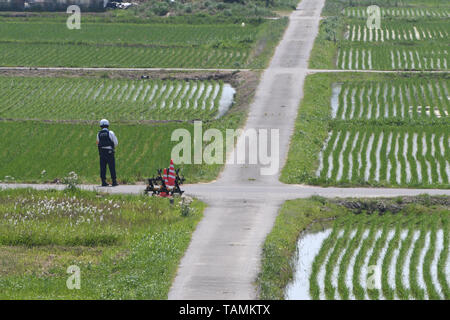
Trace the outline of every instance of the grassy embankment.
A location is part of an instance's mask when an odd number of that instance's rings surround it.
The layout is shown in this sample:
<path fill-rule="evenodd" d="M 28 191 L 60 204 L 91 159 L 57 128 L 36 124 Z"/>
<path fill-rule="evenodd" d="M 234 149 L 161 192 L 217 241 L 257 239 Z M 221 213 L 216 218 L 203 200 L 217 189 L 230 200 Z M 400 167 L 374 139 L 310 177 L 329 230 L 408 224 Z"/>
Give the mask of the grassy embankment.
<path fill-rule="evenodd" d="M 197 200 L 183 205 L 176 200 L 174 205 L 170 205 L 168 199 L 134 196 L 106 195 L 80 191 L 33 191 L 28 189 L 0 191 L 0 299 L 166 299 L 180 260 L 190 241 L 191 235 L 201 217 L 205 205 Z M 69 290 L 65 284 L 70 275 L 66 271 L 72 265 L 79 266 L 81 274 L 81 289 Z"/>

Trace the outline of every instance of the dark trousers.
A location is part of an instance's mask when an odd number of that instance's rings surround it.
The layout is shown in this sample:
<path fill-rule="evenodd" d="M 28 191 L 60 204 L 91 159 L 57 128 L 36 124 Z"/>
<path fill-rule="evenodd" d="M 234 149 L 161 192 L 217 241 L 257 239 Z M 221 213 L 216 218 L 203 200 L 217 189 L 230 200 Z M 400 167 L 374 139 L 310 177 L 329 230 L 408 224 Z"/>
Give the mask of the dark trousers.
<path fill-rule="evenodd" d="M 108 165 L 111 175 L 111 177 L 114 183 L 116 180 L 115 160 L 114 151 L 115 150 L 107 149 L 99 149 L 100 161 L 100 176 L 102 180 L 102 182 L 106 181 L 106 166 Z"/>

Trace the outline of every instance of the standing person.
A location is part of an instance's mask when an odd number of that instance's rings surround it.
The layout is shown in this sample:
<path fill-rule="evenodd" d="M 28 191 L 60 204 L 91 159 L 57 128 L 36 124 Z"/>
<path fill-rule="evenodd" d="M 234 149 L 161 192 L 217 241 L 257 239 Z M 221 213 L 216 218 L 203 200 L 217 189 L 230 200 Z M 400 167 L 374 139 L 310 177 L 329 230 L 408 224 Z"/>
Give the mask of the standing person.
<path fill-rule="evenodd" d="M 118 140 L 113 131 L 109 131 L 109 121 L 103 118 L 100 122 L 100 126 L 102 129 L 98 132 L 97 137 L 97 143 L 99 151 L 100 161 L 100 175 L 102 182 L 103 187 L 110 186 L 106 181 L 106 166 L 108 165 L 111 174 L 112 182 L 112 186 L 118 186 L 116 175 L 115 164 L 115 148 L 118 144 Z"/>

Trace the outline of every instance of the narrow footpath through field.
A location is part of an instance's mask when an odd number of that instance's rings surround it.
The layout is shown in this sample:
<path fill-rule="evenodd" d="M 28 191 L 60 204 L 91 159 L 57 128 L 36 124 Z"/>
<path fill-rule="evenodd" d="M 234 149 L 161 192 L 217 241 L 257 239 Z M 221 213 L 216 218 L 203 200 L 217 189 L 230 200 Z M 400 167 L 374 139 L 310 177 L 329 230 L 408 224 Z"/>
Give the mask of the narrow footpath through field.
<path fill-rule="evenodd" d="M 257 294 L 254 283 L 259 271 L 262 246 L 266 235 L 270 232 L 280 207 L 285 200 L 319 195 L 327 197 L 366 197 L 412 195 L 424 193 L 450 195 L 450 190 L 385 189 L 381 188 L 328 188 L 294 185 L 285 185 L 279 182 L 279 174 L 264 177 L 260 173 L 260 165 L 227 165 L 218 180 L 212 183 L 185 186 L 186 194 L 197 197 L 208 204 L 204 217 L 197 227 L 187 251 L 180 264 L 178 272 L 169 294 L 169 299 L 257 299 Z M 265 70 L 250 109 L 245 129 L 279 129 L 280 147 L 280 170 L 284 165 L 299 104 L 303 94 L 303 84 L 307 74 L 313 72 L 355 72 L 355 70 L 308 70 L 308 61 L 313 44 L 318 31 L 320 16 L 325 0 L 302 0 L 297 9 L 290 16 L 290 22 L 282 40 L 278 46 L 269 67 Z M 121 186 L 114 188 L 102 188 L 86 185 L 83 189 L 98 189 L 105 192 L 120 193 L 140 193 L 145 188 L 141 185 Z M 0 184 L 0 188 L 11 187 L 31 187 L 39 189 L 63 188 L 55 185 Z"/>

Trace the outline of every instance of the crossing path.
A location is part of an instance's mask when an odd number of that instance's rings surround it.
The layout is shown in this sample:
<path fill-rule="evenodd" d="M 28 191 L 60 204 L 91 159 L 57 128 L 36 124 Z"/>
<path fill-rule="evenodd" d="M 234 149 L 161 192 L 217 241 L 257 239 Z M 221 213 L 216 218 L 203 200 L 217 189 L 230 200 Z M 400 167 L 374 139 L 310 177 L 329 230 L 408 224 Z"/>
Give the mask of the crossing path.
<path fill-rule="evenodd" d="M 227 72 L 259 70 L 260 69 L 250 69 L 244 68 L 236 69 L 214 68 L 138 68 L 116 67 L 33 67 L 0 67 L 0 71 L 50 71 L 61 72 L 68 71 L 85 72 L 90 71 L 97 72 L 114 71 L 137 72 L 171 71 L 178 72 L 176 71 L 185 72 Z M 348 70 L 340 69 L 312 69 L 305 67 L 302 71 L 308 74 L 319 73 L 350 73 L 354 72 L 359 73 L 391 73 L 395 74 L 402 73 L 421 73 L 445 74 L 449 72 L 448 70 L 396 70 L 352 69 Z"/>
<path fill-rule="evenodd" d="M 450 196 L 450 190 L 446 189 L 421 189 L 399 188 L 349 188 L 325 187 L 302 185 L 290 185 L 279 183 L 270 186 L 245 184 L 247 185 L 228 185 L 215 183 L 207 183 L 184 185 L 182 187 L 186 195 L 211 203 L 219 198 L 229 200 L 241 200 L 241 203 L 245 203 L 252 199 L 261 201 L 265 201 L 268 197 L 278 200 L 283 201 L 300 198 L 307 198 L 313 196 L 320 196 L 329 198 L 342 197 L 340 198 L 357 197 L 386 197 L 409 196 L 416 196 L 422 194 Z M 122 185 L 113 188 L 109 187 L 101 187 L 97 185 L 81 185 L 80 188 L 87 191 L 93 191 L 114 194 L 143 194 L 145 187 L 144 185 Z M 32 188 L 38 190 L 47 190 L 51 189 L 62 190 L 66 187 L 60 184 L 50 184 L 0 183 L 0 189 L 27 188 Z"/>

